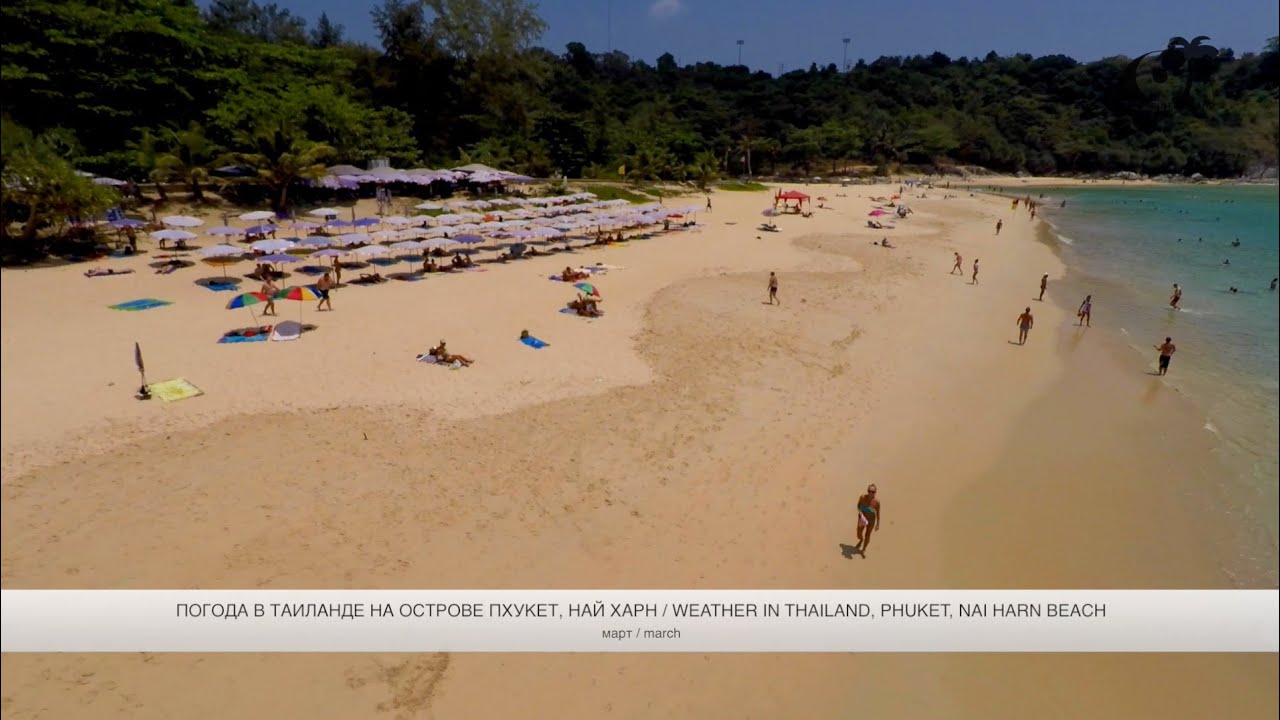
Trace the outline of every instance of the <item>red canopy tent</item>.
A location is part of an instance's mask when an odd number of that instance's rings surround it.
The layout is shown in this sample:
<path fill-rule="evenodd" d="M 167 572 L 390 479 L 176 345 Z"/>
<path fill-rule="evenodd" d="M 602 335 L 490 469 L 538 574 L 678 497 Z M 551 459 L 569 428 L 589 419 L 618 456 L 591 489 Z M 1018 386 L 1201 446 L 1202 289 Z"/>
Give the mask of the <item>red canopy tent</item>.
<path fill-rule="evenodd" d="M 794 209 L 795 212 L 799 212 L 802 204 L 811 200 L 808 195 L 798 191 L 792 190 L 778 193 L 775 197 L 775 207 L 780 200 L 785 208 L 789 207 L 787 202 L 792 201 L 796 202 Z"/>

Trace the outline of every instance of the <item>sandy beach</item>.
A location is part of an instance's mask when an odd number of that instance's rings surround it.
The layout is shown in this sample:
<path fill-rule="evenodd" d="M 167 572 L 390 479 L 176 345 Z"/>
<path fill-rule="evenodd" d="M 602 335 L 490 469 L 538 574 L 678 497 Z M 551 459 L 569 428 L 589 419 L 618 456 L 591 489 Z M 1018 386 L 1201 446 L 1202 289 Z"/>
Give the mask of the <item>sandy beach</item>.
<path fill-rule="evenodd" d="M 156 276 L 144 256 L 102 262 L 134 274 L 89 279 L 81 266 L 4 270 L 0 277 L 4 588 L 1146 588 L 1229 587 L 1214 558 L 1233 530 L 1197 505 L 1196 482 L 1216 471 L 1210 438 L 1163 381 L 1144 374 L 1101 331 L 1074 328 L 1075 297 L 1058 297 L 1054 285 L 1069 272 L 1042 237 L 1043 226 L 998 197 L 907 193 L 914 214 L 889 231 L 865 228 L 871 197 L 896 193 L 897 186 L 801 187 L 830 199 L 809 218 L 780 216 L 778 234 L 757 231 L 769 193 L 719 192 L 694 229 L 444 276 L 334 291 L 332 313 L 280 300 L 279 315 L 318 326 L 295 342 L 218 345 L 222 332 L 254 322 L 194 280 L 222 272 L 202 265 Z M 1276 717 L 1278 658 L 1267 656 L 447 655 L 5 656 L 2 707 L 8 718 L 434 717 L 809 718 L 891 712 L 897 717 Z M 615 267 L 599 279 L 605 317 L 589 319 L 559 313 L 573 290 L 546 277 L 568 266 L 601 262 Z M 205 395 L 172 404 L 134 400 L 133 343 L 142 345 L 150 381 L 184 377 Z M 885 522 L 864 558 L 853 553 L 856 497 L 871 482 L 879 485 Z M 441 338 L 477 363 L 454 371 L 413 361 Z M 1015 318 L 1030 305 L 1036 320 L 1027 345 L 1017 346 Z M 173 303 L 141 313 L 107 309 L 137 297 Z M 768 272 L 779 274 L 781 306 L 766 303 Z M 536 352 L 516 341 L 523 329 L 551 344 Z M 954 252 L 964 255 L 965 276 L 948 275 Z M 1035 301 L 1040 275 L 1051 275 L 1046 302 Z M 978 285 L 967 277 L 975 257 L 982 259 Z"/>

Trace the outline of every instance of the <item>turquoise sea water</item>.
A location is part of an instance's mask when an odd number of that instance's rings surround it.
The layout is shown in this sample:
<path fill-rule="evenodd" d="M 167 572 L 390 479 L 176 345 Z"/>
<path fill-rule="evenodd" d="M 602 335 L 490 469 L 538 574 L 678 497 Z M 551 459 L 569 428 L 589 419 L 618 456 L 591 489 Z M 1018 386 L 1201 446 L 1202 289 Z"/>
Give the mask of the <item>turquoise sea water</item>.
<path fill-rule="evenodd" d="M 1222 492 L 1241 501 L 1242 512 L 1271 546 L 1263 552 L 1274 567 L 1280 524 L 1278 505 L 1280 386 L 1280 293 L 1267 288 L 1280 271 L 1280 207 L 1275 186 L 1195 186 L 1043 189 L 1042 212 L 1057 234 L 1062 254 L 1070 270 L 1067 286 L 1081 293 L 1093 293 L 1093 324 L 1116 330 L 1141 358 L 1136 365 L 1155 361 L 1153 346 L 1170 335 L 1178 347 L 1167 380 L 1181 391 L 1204 416 L 1206 429 L 1218 435 L 1223 460 L 1232 477 L 1222 478 Z M 1183 287 L 1182 311 L 1170 310 L 1168 303 L 1174 282 Z M 1084 296 L 1063 300 L 1070 306 Z"/>

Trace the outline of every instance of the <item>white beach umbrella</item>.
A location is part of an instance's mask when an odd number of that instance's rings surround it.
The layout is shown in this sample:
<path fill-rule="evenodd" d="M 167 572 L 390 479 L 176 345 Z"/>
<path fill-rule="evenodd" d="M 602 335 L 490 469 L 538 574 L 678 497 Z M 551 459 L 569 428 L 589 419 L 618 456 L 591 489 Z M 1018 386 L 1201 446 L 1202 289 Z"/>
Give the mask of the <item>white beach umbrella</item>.
<path fill-rule="evenodd" d="M 252 243 L 249 247 L 254 251 L 270 253 L 283 252 L 293 248 L 295 244 L 289 240 L 279 239 L 266 239 Z"/>
<path fill-rule="evenodd" d="M 168 216 L 162 219 L 163 224 L 174 227 L 197 227 L 203 225 L 204 221 L 198 218 L 190 216 L 175 215 L 177 216 Z"/>
<path fill-rule="evenodd" d="M 342 213 L 340 209 L 326 207 L 310 210 L 309 214 L 314 216 L 323 217 L 336 217 Z"/>
<path fill-rule="evenodd" d="M 318 235 L 314 236 L 310 236 L 302 240 L 298 241 L 298 245 L 305 247 L 310 247 L 323 248 L 333 245 L 333 238 Z"/>
<path fill-rule="evenodd" d="M 195 239 L 197 235 L 188 231 L 172 229 L 166 229 L 151 233 L 151 237 L 160 240 L 184 240 L 182 241 Z"/>
<path fill-rule="evenodd" d="M 352 251 L 352 254 L 364 257 L 368 257 L 388 253 L 388 248 L 380 245 L 368 245 L 366 246 L 360 247 Z"/>
<path fill-rule="evenodd" d="M 404 225 L 413 223 L 412 219 L 402 216 L 391 216 L 383 219 L 383 222 L 394 225 Z"/>
<path fill-rule="evenodd" d="M 457 214 L 447 213 L 435 217 L 435 221 L 440 224 L 444 224 L 446 225 L 461 222 L 464 220 L 463 216 Z"/>
<path fill-rule="evenodd" d="M 263 210 L 265 211 L 255 211 L 242 214 L 237 217 L 243 221 L 257 221 L 273 219 L 277 216 L 275 212 Z"/>
<path fill-rule="evenodd" d="M 400 237 L 399 232 L 395 230 L 384 230 L 372 233 L 372 238 L 376 241 L 382 242 L 383 241 L 396 239 Z"/>
<path fill-rule="evenodd" d="M 431 211 L 441 210 L 444 209 L 444 206 L 437 203 L 428 202 L 424 202 L 419 204 L 414 207 L 417 209 Z"/>
<path fill-rule="evenodd" d="M 325 249 L 319 250 L 310 254 L 309 257 L 314 258 L 339 257 L 348 254 L 348 252 L 334 248 L 327 248 Z"/>
<path fill-rule="evenodd" d="M 370 242 L 372 239 L 369 234 L 361 233 L 350 233 L 339 236 L 337 239 L 341 245 L 351 245 Z"/>
<path fill-rule="evenodd" d="M 421 250 L 425 246 L 422 242 L 411 240 L 404 240 L 390 245 L 389 249 L 398 251 L 413 250 Z"/>
<path fill-rule="evenodd" d="M 245 251 L 243 248 L 226 244 L 220 244 L 201 249 L 200 254 L 205 257 L 230 257 L 243 255 Z"/>
<path fill-rule="evenodd" d="M 432 222 L 435 218 L 429 215 L 422 214 L 420 215 L 415 215 L 409 218 L 413 224 L 422 225 L 422 224 Z"/>
<path fill-rule="evenodd" d="M 457 242 L 449 238 L 434 238 L 423 241 L 423 247 L 436 248 L 443 248 L 458 244 Z"/>

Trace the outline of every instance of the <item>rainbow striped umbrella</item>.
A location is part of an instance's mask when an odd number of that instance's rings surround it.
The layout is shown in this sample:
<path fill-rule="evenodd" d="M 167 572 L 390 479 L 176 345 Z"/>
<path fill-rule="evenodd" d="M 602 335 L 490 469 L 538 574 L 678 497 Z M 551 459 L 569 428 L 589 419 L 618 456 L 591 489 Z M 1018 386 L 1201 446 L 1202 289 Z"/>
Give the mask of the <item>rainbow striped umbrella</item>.
<path fill-rule="evenodd" d="M 303 307 L 301 301 L 318 301 L 321 296 L 318 290 L 313 286 L 291 286 L 278 291 L 275 296 L 275 299 L 279 299 L 300 301 L 299 307 L 299 323 L 301 326 L 302 312 Z"/>
<path fill-rule="evenodd" d="M 269 301 L 270 297 L 264 293 L 258 292 L 247 292 L 239 295 L 231 299 L 227 305 L 227 309 L 237 309 L 244 308 L 249 310 L 253 319 L 255 326 L 258 324 L 258 320 L 251 306 Z"/>
<path fill-rule="evenodd" d="M 574 287 L 579 290 L 590 296 L 594 296 L 602 298 L 602 296 L 594 284 L 583 282 L 575 283 Z"/>

